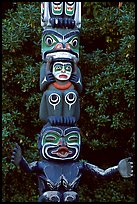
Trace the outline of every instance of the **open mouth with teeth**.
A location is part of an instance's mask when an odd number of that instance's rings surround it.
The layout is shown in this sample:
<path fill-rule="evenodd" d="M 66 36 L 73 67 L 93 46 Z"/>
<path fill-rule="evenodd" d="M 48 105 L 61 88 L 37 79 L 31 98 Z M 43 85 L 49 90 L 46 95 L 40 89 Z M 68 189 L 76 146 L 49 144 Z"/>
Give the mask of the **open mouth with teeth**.
<path fill-rule="evenodd" d="M 72 154 L 72 151 L 68 151 L 70 150 L 68 148 L 63 146 L 64 147 L 59 147 L 56 151 L 52 151 L 52 154 L 55 154 L 60 157 L 66 157 L 70 154 Z"/>

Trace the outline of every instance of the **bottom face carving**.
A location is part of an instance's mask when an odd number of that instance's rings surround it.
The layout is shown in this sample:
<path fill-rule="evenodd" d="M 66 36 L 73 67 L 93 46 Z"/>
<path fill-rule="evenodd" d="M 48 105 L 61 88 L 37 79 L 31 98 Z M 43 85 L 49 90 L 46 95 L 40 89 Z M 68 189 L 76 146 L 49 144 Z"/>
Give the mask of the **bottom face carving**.
<path fill-rule="evenodd" d="M 80 135 L 79 128 L 75 127 L 66 127 L 62 126 L 58 127 L 54 126 L 44 126 L 41 132 L 39 140 L 39 145 L 41 150 L 42 156 L 46 159 L 65 160 L 74 160 L 78 157 L 80 150 L 80 143 L 81 143 L 80 139 Z"/>

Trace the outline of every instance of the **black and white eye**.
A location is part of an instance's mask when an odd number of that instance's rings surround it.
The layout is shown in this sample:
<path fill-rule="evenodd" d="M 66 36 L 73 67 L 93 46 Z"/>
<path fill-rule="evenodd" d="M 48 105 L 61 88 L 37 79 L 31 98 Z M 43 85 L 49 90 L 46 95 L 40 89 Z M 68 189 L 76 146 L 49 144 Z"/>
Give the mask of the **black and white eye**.
<path fill-rule="evenodd" d="M 53 66 L 53 69 L 54 67 L 55 71 L 59 71 L 62 70 L 63 66 L 63 65 L 59 63 L 55 63 Z"/>
<path fill-rule="evenodd" d="M 56 41 L 50 36 L 47 36 L 45 40 L 45 43 L 49 46 L 53 45 Z"/>
<path fill-rule="evenodd" d="M 56 71 L 58 71 L 62 70 L 62 67 L 61 66 L 57 66 L 55 67 Z"/>
<path fill-rule="evenodd" d="M 60 102 L 61 98 L 58 94 L 54 93 L 50 94 L 50 96 L 48 98 L 49 103 L 54 107 L 54 111 L 55 109 L 55 108 Z"/>
<path fill-rule="evenodd" d="M 77 47 L 78 43 L 78 38 L 76 37 L 74 38 L 70 41 L 70 43 L 73 47 Z"/>
<path fill-rule="evenodd" d="M 72 69 L 72 65 L 70 64 L 65 64 L 65 70 L 67 71 L 71 71 Z"/>
<path fill-rule="evenodd" d="M 74 92 L 70 92 L 66 94 L 65 97 L 65 101 L 67 104 L 71 104 L 71 105 L 75 103 L 77 99 L 77 97 L 75 93 Z"/>
<path fill-rule="evenodd" d="M 49 102 L 52 104 L 58 104 L 60 100 L 60 96 L 59 95 L 55 93 L 54 95 L 54 93 L 50 95 L 49 98 Z"/>

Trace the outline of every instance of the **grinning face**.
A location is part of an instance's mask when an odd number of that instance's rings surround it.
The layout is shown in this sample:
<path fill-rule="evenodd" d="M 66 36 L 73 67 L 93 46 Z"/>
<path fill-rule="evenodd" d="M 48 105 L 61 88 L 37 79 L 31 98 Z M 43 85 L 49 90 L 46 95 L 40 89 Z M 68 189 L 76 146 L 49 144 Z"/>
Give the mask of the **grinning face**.
<path fill-rule="evenodd" d="M 73 54 L 77 57 L 79 57 L 79 30 L 77 29 L 53 29 L 47 29 L 43 31 L 42 40 L 42 58 L 45 59 L 47 54 L 52 52 L 63 51 L 69 52 Z"/>
<path fill-rule="evenodd" d="M 55 78 L 61 81 L 64 81 L 69 79 L 71 75 L 72 71 L 72 64 L 69 62 L 55 62 L 53 65 L 53 74 Z"/>
<path fill-rule="evenodd" d="M 64 129 L 60 127 L 56 127 L 52 126 L 53 127 L 47 127 L 42 134 L 41 146 L 42 148 L 42 156 L 46 159 L 65 160 L 74 160 L 78 157 L 80 149 L 80 136 L 79 129 L 76 127 L 72 127 L 66 128 L 63 130 Z"/>

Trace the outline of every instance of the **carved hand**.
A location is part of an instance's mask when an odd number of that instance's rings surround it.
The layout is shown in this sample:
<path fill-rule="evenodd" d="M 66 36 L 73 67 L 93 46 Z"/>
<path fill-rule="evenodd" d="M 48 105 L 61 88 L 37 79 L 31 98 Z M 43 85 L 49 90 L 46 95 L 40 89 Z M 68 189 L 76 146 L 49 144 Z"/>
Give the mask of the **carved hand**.
<path fill-rule="evenodd" d="M 49 72 L 46 76 L 47 82 L 52 83 L 56 81 L 54 76 L 52 72 Z"/>
<path fill-rule="evenodd" d="M 73 83 L 77 83 L 79 79 L 79 77 L 74 73 L 72 73 L 70 79 L 69 80 Z"/>
<path fill-rule="evenodd" d="M 123 159 L 119 162 L 118 167 L 118 169 L 122 177 L 129 177 L 133 176 L 133 162 L 131 162 L 131 157 L 129 157 L 124 159 Z"/>
<path fill-rule="evenodd" d="M 22 153 L 21 148 L 16 142 L 15 148 L 13 150 L 11 158 L 11 161 L 14 165 L 19 166 L 19 164 L 22 158 Z"/>

